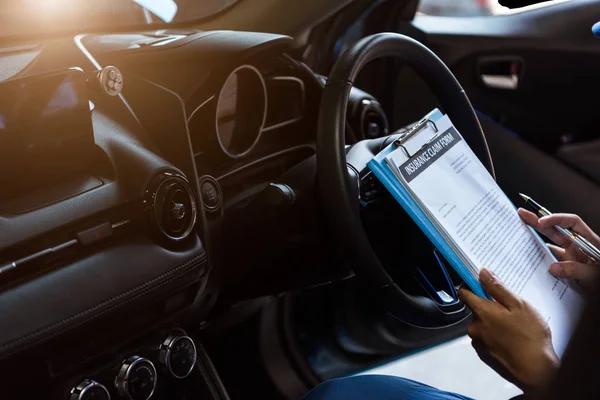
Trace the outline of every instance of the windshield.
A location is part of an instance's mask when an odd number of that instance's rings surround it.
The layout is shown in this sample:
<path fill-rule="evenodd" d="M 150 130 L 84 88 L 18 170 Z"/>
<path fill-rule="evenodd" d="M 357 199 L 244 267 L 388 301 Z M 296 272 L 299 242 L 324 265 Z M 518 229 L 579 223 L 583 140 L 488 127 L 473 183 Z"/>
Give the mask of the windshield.
<path fill-rule="evenodd" d="M 38 34 L 44 32 L 53 32 L 77 30 L 84 32 L 88 30 L 107 29 L 146 24 L 165 24 L 189 21 L 208 17 L 225 9 L 239 0 L 11 0 L 2 2 L 0 9 L 0 36 Z"/>

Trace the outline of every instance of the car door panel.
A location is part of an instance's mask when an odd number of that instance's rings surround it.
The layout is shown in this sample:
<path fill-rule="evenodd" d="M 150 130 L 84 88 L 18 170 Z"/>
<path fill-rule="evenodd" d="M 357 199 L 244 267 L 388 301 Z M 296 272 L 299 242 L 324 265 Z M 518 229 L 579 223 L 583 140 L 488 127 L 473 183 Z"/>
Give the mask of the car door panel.
<path fill-rule="evenodd" d="M 599 122 L 593 102 L 589 101 L 600 89 L 600 41 L 591 33 L 591 26 L 600 19 L 600 3 L 593 1 L 581 2 L 569 2 L 512 15 L 474 18 L 457 18 L 416 16 L 413 25 L 425 32 L 428 46 L 440 56 L 451 68 L 465 89 L 476 108 L 492 117 L 538 147 L 552 152 L 565 139 L 576 138 L 580 140 L 590 139 L 588 128 Z M 522 73 L 517 88 L 513 90 L 492 88 L 485 85 L 479 73 L 480 62 L 487 57 L 522 59 Z"/>
<path fill-rule="evenodd" d="M 552 152 L 563 140 L 576 137 L 580 140 L 586 138 L 588 127 L 595 125 L 599 122 L 595 103 L 590 101 L 596 93 L 600 93 L 600 54 L 586 54 L 554 51 L 550 50 L 524 50 L 517 49 L 474 54 L 467 57 L 453 66 L 454 71 L 475 106 L 482 112 L 492 117 L 538 147 Z M 498 57 L 520 57 L 523 61 L 523 75 L 514 90 L 487 87 L 482 80 L 477 68 L 480 58 L 492 54 Z"/>

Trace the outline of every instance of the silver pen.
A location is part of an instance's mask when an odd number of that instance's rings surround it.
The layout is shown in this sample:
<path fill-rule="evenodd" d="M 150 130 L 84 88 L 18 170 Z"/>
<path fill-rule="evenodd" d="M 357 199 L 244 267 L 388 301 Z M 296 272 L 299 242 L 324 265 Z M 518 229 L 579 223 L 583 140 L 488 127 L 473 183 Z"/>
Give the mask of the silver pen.
<path fill-rule="evenodd" d="M 565 228 L 555 225 L 554 228 L 573 243 L 587 256 L 594 262 L 600 264 L 600 250 L 586 239 L 584 237 L 570 229 Z M 549 210 L 542 206 L 530 197 L 523 194 L 519 193 L 527 205 L 537 214 L 542 217 L 551 215 L 552 214 Z"/>

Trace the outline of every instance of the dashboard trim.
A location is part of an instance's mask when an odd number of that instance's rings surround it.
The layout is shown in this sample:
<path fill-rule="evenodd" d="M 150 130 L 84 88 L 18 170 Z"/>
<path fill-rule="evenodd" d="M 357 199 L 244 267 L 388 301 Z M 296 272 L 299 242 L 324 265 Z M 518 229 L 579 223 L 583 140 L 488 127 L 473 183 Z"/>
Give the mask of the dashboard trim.
<path fill-rule="evenodd" d="M 203 251 L 184 262 L 148 280 L 85 309 L 49 324 L 28 332 L 23 332 L 24 328 L 20 326 L 14 328 L 20 328 L 21 332 L 3 332 L 3 334 L 12 334 L 14 338 L 0 344 L 0 359 L 5 358 L 15 353 L 32 347 L 93 320 L 129 303 L 139 298 L 195 271 L 199 270 L 203 274 L 208 260 L 206 251 Z M 121 270 L 120 265 L 115 265 L 115 270 Z M 116 286 L 123 285 L 120 281 Z M 10 320 L 10 314 L 5 317 Z M 103 268 L 107 266 L 99 263 Z M 42 295 L 41 291 L 35 294 Z M 22 318 L 28 318 L 24 314 Z M 58 312 L 54 309 L 53 313 Z"/>
<path fill-rule="evenodd" d="M 296 118 L 285 121 L 266 127 L 262 129 L 262 132 L 267 132 L 281 128 L 291 125 L 300 121 L 303 119 L 303 116 Z"/>
<path fill-rule="evenodd" d="M 304 107 L 306 104 L 306 89 L 305 84 L 303 80 L 297 77 L 293 76 L 276 76 L 267 78 L 267 80 L 279 81 L 284 80 L 290 81 L 294 81 L 300 84 L 301 90 L 301 103 Z M 304 118 L 304 114 L 299 117 L 284 121 L 271 125 L 262 128 L 262 132 L 266 132 L 284 127 L 295 123 L 300 121 Z"/>
<path fill-rule="evenodd" d="M 217 95 L 212 95 L 201 103 L 200 105 L 195 108 L 189 116 L 187 120 L 188 124 L 192 119 L 193 117 L 196 113 L 198 111 L 213 100 L 216 96 Z"/>
<path fill-rule="evenodd" d="M 246 169 L 254 167 L 262 163 L 270 160 L 274 158 L 280 157 L 289 153 L 292 153 L 299 150 L 306 149 L 316 151 L 315 147 L 307 144 L 303 144 L 286 149 L 269 155 L 253 161 L 238 168 L 237 168 L 215 178 L 218 181 L 225 179 L 242 171 Z"/>

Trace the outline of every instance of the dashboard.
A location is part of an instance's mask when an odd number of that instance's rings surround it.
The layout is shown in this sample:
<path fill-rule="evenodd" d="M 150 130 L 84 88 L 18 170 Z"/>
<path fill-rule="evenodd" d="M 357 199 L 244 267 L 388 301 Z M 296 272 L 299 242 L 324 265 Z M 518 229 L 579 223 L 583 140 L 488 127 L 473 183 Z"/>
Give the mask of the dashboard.
<path fill-rule="evenodd" d="M 184 333 L 182 321 L 201 322 L 218 301 L 230 305 L 240 300 L 328 281 L 338 273 L 329 265 L 328 242 L 318 209 L 318 194 L 315 187 L 315 127 L 323 81 L 306 66 L 287 55 L 293 39 L 281 35 L 226 31 L 205 32 L 179 29 L 132 33 L 84 35 L 0 47 L 0 148 L 3 169 L 0 208 L 0 368 L 4 398 L 91 399 L 120 398 L 186 398 L 184 387 L 203 382 L 199 389 L 215 396 L 220 390 L 194 332 Z M 363 95 L 351 111 L 370 134 L 385 117 L 373 98 Z"/>

